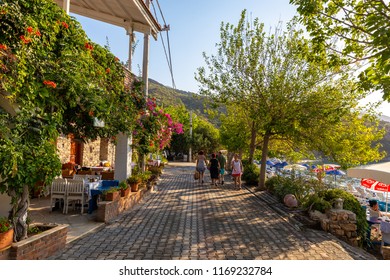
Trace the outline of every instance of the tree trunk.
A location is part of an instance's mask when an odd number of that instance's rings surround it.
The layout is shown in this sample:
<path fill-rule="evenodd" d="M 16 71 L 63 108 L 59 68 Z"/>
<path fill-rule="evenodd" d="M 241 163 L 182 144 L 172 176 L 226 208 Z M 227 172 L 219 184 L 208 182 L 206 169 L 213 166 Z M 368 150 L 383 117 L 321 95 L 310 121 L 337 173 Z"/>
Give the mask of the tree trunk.
<path fill-rule="evenodd" d="M 18 199 L 17 200 L 15 204 L 13 206 L 13 216 L 14 236 L 14 242 L 17 242 L 27 238 L 27 231 L 28 227 L 27 223 L 27 219 L 29 204 L 29 189 L 27 185 L 25 185 L 21 194 L 17 193 L 15 193 L 14 198 Z"/>
<path fill-rule="evenodd" d="M 256 148 L 256 137 L 257 135 L 255 127 L 255 123 L 253 120 L 251 130 L 251 138 L 249 154 L 249 158 L 248 160 L 250 164 L 253 162 L 255 150 Z"/>
<path fill-rule="evenodd" d="M 264 135 L 262 151 L 262 155 L 260 171 L 259 186 L 258 186 L 260 190 L 265 190 L 266 169 L 266 164 L 268 153 L 268 147 L 270 136 L 269 132 Z"/>

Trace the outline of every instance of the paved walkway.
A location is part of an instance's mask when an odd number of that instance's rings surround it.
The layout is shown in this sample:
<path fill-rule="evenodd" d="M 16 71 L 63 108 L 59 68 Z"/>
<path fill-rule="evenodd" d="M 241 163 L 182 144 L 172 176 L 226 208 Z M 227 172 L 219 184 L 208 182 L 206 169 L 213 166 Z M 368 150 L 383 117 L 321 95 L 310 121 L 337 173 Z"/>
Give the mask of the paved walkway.
<path fill-rule="evenodd" d="M 123 215 L 116 221 L 69 244 L 63 252 L 51 259 L 143 259 L 147 260 L 186 259 L 216 260 L 221 259 L 259 259 L 275 260 L 282 259 L 319 259 L 323 260 L 334 259 L 375 259 L 375 257 L 358 248 L 354 248 L 325 232 L 307 229 L 302 231 L 293 222 L 274 210 L 264 202 L 245 189 L 239 191 L 233 190 L 233 184 L 230 180 L 223 186 L 214 187 L 209 184 L 209 178 L 202 186 L 193 181 L 193 164 L 183 163 L 171 163 L 166 168 L 157 187 L 158 191 L 149 195 L 145 201 Z"/>

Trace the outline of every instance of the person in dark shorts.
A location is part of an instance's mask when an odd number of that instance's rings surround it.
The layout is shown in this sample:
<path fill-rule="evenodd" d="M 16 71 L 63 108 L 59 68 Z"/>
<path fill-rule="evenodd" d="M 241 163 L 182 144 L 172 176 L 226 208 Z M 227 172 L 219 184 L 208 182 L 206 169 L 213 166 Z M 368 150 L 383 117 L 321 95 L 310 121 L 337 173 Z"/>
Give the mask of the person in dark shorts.
<path fill-rule="evenodd" d="M 217 182 L 219 178 L 219 169 L 220 167 L 219 162 L 216 157 L 216 155 L 217 154 L 213 153 L 210 162 L 210 174 L 212 182 L 212 186 L 213 185 L 217 186 Z"/>

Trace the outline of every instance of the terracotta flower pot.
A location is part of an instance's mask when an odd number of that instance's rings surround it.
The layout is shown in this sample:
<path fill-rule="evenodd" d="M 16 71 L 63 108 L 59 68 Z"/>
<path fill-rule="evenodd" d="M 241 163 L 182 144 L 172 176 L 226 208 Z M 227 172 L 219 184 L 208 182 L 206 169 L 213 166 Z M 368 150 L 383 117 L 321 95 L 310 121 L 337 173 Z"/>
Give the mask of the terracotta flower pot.
<path fill-rule="evenodd" d="M 138 192 L 139 188 L 139 183 L 133 183 L 129 184 L 131 185 L 131 192 Z"/>
<path fill-rule="evenodd" d="M 6 232 L 0 233 L 0 251 L 5 248 L 9 247 L 12 243 L 13 241 L 13 237 L 14 231 L 15 230 L 11 229 Z"/>
<path fill-rule="evenodd" d="M 127 189 L 121 189 L 121 197 L 125 197 L 129 195 L 130 191 L 130 188 L 125 188 Z"/>

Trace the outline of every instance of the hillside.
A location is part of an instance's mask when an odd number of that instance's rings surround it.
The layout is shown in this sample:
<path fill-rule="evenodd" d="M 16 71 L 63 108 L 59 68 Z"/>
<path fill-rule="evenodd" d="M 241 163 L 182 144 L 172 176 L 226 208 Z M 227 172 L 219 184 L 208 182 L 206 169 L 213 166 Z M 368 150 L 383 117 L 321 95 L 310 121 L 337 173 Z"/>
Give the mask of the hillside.
<path fill-rule="evenodd" d="M 203 116 L 207 119 L 212 123 L 218 127 L 220 123 L 219 120 L 213 119 L 207 114 L 207 110 L 211 109 L 211 105 L 209 101 L 206 97 L 200 96 L 194 93 L 176 89 L 169 87 L 159 83 L 155 80 L 149 79 L 149 95 L 156 98 L 158 105 L 168 106 L 175 105 L 184 105 L 187 109 L 192 111 L 199 115 Z M 390 161 L 390 117 L 386 116 L 381 116 L 380 126 L 385 128 L 387 132 L 384 137 L 380 142 L 382 145 L 381 151 L 386 151 L 387 157 L 381 161 Z M 218 108 L 217 110 L 221 113 L 226 112 L 224 108 Z"/>
<path fill-rule="evenodd" d="M 179 105 L 184 105 L 188 110 L 193 112 L 208 119 L 212 124 L 219 126 L 219 120 L 211 119 L 207 112 L 211 107 L 210 101 L 206 97 L 198 95 L 194 93 L 176 89 L 169 87 L 159 83 L 155 80 L 149 79 L 149 97 L 155 97 L 158 105 L 166 106 Z M 219 108 L 218 111 L 221 112 L 225 112 L 224 108 Z"/>

